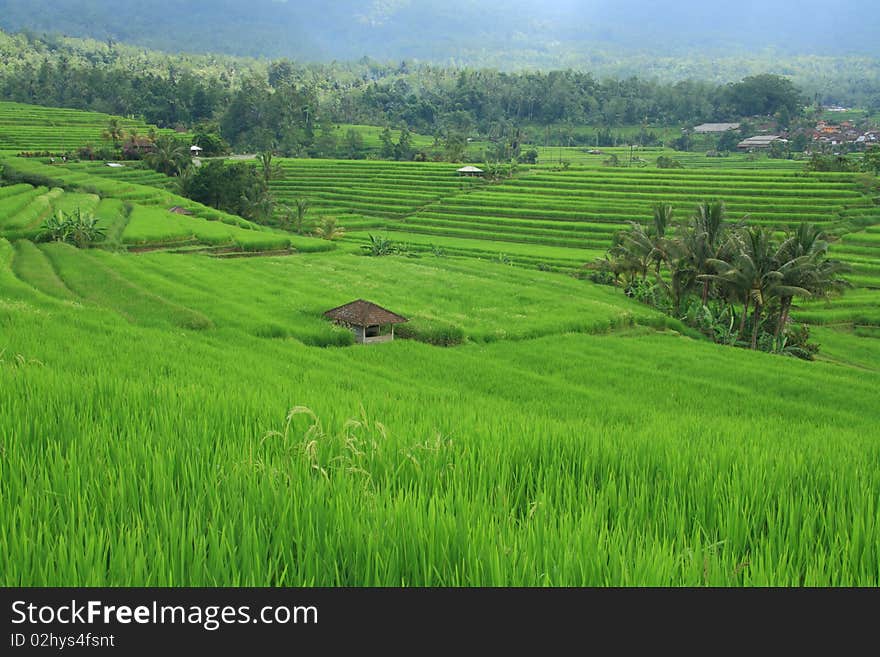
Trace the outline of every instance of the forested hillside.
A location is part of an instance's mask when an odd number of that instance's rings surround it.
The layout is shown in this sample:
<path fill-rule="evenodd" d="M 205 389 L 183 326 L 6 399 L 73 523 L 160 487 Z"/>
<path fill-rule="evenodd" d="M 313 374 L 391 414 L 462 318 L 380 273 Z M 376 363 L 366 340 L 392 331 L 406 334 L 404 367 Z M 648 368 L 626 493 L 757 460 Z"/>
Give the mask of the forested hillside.
<path fill-rule="evenodd" d="M 817 0 L 759 2 L 751 0 L 727 6 L 688 0 L 664 4 L 639 0 L 577 2 L 573 0 L 510 0 L 502 6 L 473 0 L 336 0 L 330 3 L 313 0 L 156 0 L 147 6 L 133 0 L 3 0 L 0 4 L 0 25 L 9 29 L 27 29 L 118 40 L 170 51 L 221 52 L 231 54 L 275 57 L 284 56 L 312 60 L 355 59 L 366 55 L 382 58 L 416 58 L 438 62 L 488 63 L 558 65 L 561 56 L 573 61 L 607 53 L 693 54 L 695 50 L 719 55 L 770 47 L 785 53 L 836 54 L 878 54 L 876 4 L 868 0 L 845 0 L 831 4 Z"/>
<path fill-rule="evenodd" d="M 751 115 L 796 114 L 800 102 L 850 102 L 869 108 L 880 108 L 880 67 L 853 68 L 851 74 L 817 93 L 794 77 L 758 75 L 724 84 L 697 80 L 663 82 L 647 77 L 609 78 L 587 71 L 567 70 L 508 73 L 490 69 L 444 67 L 404 62 L 383 64 L 372 60 L 327 64 L 302 64 L 286 60 L 271 61 L 208 55 L 174 55 L 92 40 L 0 34 L 0 100 L 88 110 L 123 116 L 140 116 L 157 126 L 190 129 L 202 123 L 209 132 L 220 132 L 231 145 L 246 148 L 275 148 L 288 155 L 322 155 L 317 145 L 326 130 L 337 133 L 339 125 L 405 126 L 418 133 L 444 138 L 454 135 L 523 141 L 519 131 L 541 144 L 557 143 L 564 136 L 545 127 L 600 126 L 607 131 L 627 126 L 646 131 L 639 144 L 656 144 L 655 126 L 677 126 Z M 564 144 L 603 142 L 600 135 L 592 134 L 574 143 L 566 136 Z"/>

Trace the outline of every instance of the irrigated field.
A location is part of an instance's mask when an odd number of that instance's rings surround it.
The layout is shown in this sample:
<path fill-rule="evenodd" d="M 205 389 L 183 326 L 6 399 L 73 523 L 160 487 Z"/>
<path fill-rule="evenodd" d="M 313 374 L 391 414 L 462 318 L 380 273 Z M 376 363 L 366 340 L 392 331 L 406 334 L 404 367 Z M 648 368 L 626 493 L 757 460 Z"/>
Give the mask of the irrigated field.
<path fill-rule="evenodd" d="M 39 235 L 42 222 L 56 211 L 70 212 L 77 208 L 95 212 L 112 245 L 141 250 L 196 248 L 231 255 L 293 248 L 306 251 L 319 251 L 333 248 L 330 244 L 313 238 L 293 236 L 264 228 L 236 216 L 213 209 L 166 191 L 142 184 L 95 175 L 93 167 L 62 164 L 47 165 L 35 160 L 8 158 L 0 160 L 7 177 L 46 184 L 40 187 L 20 183 L 0 190 L 0 235 L 9 238 L 34 238 Z M 173 212 L 174 207 L 188 214 Z"/>
<path fill-rule="evenodd" d="M 4 584 L 219 585 L 879 585 L 876 489 L 880 486 L 875 404 L 879 360 L 876 351 L 858 356 L 861 367 L 804 362 L 720 347 L 614 319 L 650 314 L 589 284 L 546 273 L 443 259 L 370 259 L 342 253 L 249 261 L 218 261 L 190 256 L 85 254 L 68 247 L 0 243 L 0 323 L 4 350 L 0 367 L 0 414 L 3 430 L 0 488 L 8 513 L 0 531 L 0 564 Z M 320 310 L 355 296 L 368 296 L 420 319 L 457 323 L 475 338 L 496 337 L 449 350 L 406 340 L 375 348 L 313 348 L 334 331 L 320 321 Z M 295 415 L 286 426 L 287 412 L 298 405 L 312 410 Z M 509 341 L 532 331 L 541 338 Z"/>
<path fill-rule="evenodd" d="M 740 170 L 789 171 L 803 171 L 805 161 L 790 159 L 773 159 L 762 153 L 747 153 L 735 152 L 721 157 L 708 157 L 705 152 L 683 152 L 661 147 L 637 147 L 623 146 L 595 148 L 589 147 L 570 147 L 544 146 L 535 148 L 539 155 L 538 161 L 540 165 L 561 167 L 567 164 L 573 166 L 584 166 L 593 168 L 604 167 L 606 162 L 614 155 L 622 167 L 655 169 L 658 156 L 664 156 L 678 162 L 686 169 L 702 168 Z"/>
<path fill-rule="evenodd" d="M 357 586 L 555 585 L 564 586 L 880 586 L 880 419 L 876 410 L 879 372 L 880 209 L 845 175 L 762 169 L 614 169 L 598 166 L 534 167 L 500 183 L 458 178 L 451 164 L 285 160 L 272 190 L 281 204 L 310 199 L 309 221 L 333 215 L 349 230 L 343 245 L 271 230 L 176 196 L 166 180 L 143 171 L 5 157 L 0 205 L 0 585 Z M 844 235 L 831 251 L 852 263 L 855 288 L 841 299 L 800 304 L 796 316 L 810 321 L 822 351 L 816 363 L 720 346 L 613 289 L 565 275 L 606 250 L 614 232 L 630 221 L 648 221 L 653 202 L 672 202 L 682 218 L 701 200 L 725 199 L 731 217 L 779 227 L 810 220 Z M 323 311 L 361 297 L 409 317 L 393 343 L 354 346 L 351 333 L 324 320 Z M 95 213 L 107 233 L 106 249 L 34 242 L 47 215 L 79 208 Z M 371 233 L 409 244 L 405 255 L 366 257 L 359 249 Z"/>
<path fill-rule="evenodd" d="M 433 252 L 493 259 L 550 270 L 573 271 L 606 251 L 614 234 L 632 221 L 648 222 L 654 203 L 671 202 L 680 218 L 686 217 L 701 200 L 724 199 L 730 219 L 782 229 L 810 221 L 843 238 L 832 253 L 853 266 L 852 282 L 857 289 L 843 301 L 806 303 L 804 320 L 868 328 L 878 326 L 876 307 L 880 303 L 877 253 L 872 250 L 880 225 L 880 207 L 857 187 L 855 174 L 807 173 L 802 170 L 752 169 L 695 169 L 617 168 L 600 166 L 531 167 L 500 183 L 456 176 L 456 165 L 440 163 L 408 163 L 373 161 L 281 160 L 285 175 L 271 184 L 280 206 L 292 206 L 297 199 L 309 199 L 312 222 L 323 216 L 335 216 L 348 231 L 347 241 L 363 245 L 370 235 L 385 235 L 416 252 Z M 96 180 L 139 181 L 152 186 L 167 187 L 168 179 L 143 170 L 112 169 L 96 164 L 73 164 L 66 168 Z M 137 184 L 134 198 L 152 195 Z M 764 166 L 778 161 L 762 159 Z"/>
<path fill-rule="evenodd" d="M 72 152 L 79 148 L 88 144 L 99 146 L 102 142 L 102 136 L 112 118 L 116 118 L 123 129 L 127 131 L 135 130 L 140 134 L 145 135 L 152 128 L 142 121 L 121 118 L 99 113 L 68 109 L 51 108 L 0 101 L 0 152 Z M 160 134 L 174 132 L 169 130 L 156 130 Z"/>
<path fill-rule="evenodd" d="M 854 174 L 774 170 L 617 168 L 594 166 L 560 168 L 536 166 L 498 184 L 455 177 L 455 165 L 376 162 L 313 162 L 284 160 L 286 179 L 273 183 L 273 191 L 284 203 L 299 198 L 311 198 L 315 214 L 334 214 L 348 228 L 350 241 L 365 242 L 370 234 L 386 235 L 418 251 L 442 250 L 451 254 L 495 258 L 545 269 L 575 270 L 610 247 L 613 235 L 632 221 L 649 222 L 654 203 L 672 203 L 679 218 L 686 218 L 701 201 L 724 199 L 730 219 L 782 229 L 807 221 L 822 226 L 830 233 L 844 236 L 831 253 L 854 266 L 851 279 L 858 291 L 849 296 L 849 306 L 814 302 L 805 318 L 878 327 L 876 309 L 880 303 L 877 252 L 872 250 L 880 229 L 880 207 L 859 189 Z"/>

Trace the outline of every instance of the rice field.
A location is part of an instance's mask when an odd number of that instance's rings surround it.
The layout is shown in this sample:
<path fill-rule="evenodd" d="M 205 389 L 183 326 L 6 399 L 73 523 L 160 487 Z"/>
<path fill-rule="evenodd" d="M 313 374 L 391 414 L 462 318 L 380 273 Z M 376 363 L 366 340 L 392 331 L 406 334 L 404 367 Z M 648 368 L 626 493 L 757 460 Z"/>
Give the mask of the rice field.
<path fill-rule="evenodd" d="M 0 189 L 0 237 L 34 239 L 39 235 L 42 222 L 56 211 L 71 212 L 77 208 L 95 214 L 106 232 L 108 244 L 130 249 L 176 249 L 189 248 L 204 251 L 216 251 L 225 255 L 285 250 L 318 251 L 331 250 L 333 245 L 325 241 L 278 232 L 163 190 L 148 185 L 95 175 L 92 168 L 77 165 L 47 164 L 34 160 L 8 158 L 0 160 L 9 176 L 47 185 L 35 187 L 25 182 Z M 175 207 L 188 214 L 172 212 Z"/>
<path fill-rule="evenodd" d="M 286 175 L 271 188 L 281 203 L 310 199 L 309 220 L 334 215 L 349 232 L 341 245 L 274 231 L 183 199 L 150 171 L 0 158 L 9 183 L 0 190 L 0 586 L 880 586 L 880 421 L 876 406 L 880 372 L 880 211 L 847 174 L 813 174 L 773 167 L 610 168 L 588 163 L 561 168 L 539 163 L 500 183 L 458 178 L 452 164 L 282 160 Z M 795 312 L 823 348 L 816 363 L 718 346 L 615 290 L 567 275 L 606 250 L 615 231 L 631 220 L 648 221 L 653 202 L 671 202 L 683 217 L 702 199 L 724 198 L 731 217 L 780 228 L 811 220 L 842 236 L 831 252 L 851 263 L 853 288 L 843 298 L 801 303 Z M 325 310 L 360 297 L 409 317 L 392 343 L 365 347 L 321 316 Z M 94 213 L 107 233 L 107 248 L 85 249 L 33 241 L 45 216 L 78 207 Z M 407 247 L 402 255 L 366 258 L 360 248 L 372 235 L 385 235 Z"/>
<path fill-rule="evenodd" d="M 124 130 L 129 131 L 135 130 L 140 134 L 147 134 L 152 127 L 160 134 L 174 132 L 147 125 L 142 121 L 111 116 L 107 114 L 70 109 L 52 108 L 0 101 L 0 151 L 19 152 L 71 152 L 88 144 L 99 146 L 102 142 L 102 135 L 111 119 L 117 119 Z"/>
<path fill-rule="evenodd" d="M 456 177 L 455 165 L 431 163 L 353 162 L 283 160 L 287 177 L 273 183 L 273 191 L 281 202 L 293 203 L 296 198 L 310 198 L 313 216 L 332 214 L 348 229 L 347 241 L 364 245 L 372 234 L 385 236 L 415 252 L 437 252 L 486 259 L 497 259 L 525 266 L 571 272 L 607 250 L 615 233 L 633 221 L 648 222 L 655 203 L 672 203 L 679 218 L 685 218 L 704 200 L 724 199 L 730 219 L 782 230 L 806 221 L 823 226 L 830 234 L 842 236 L 831 252 L 854 267 L 850 279 L 857 290 L 844 301 L 814 301 L 803 304 L 803 319 L 809 322 L 839 324 L 849 327 L 878 326 L 876 289 L 880 288 L 876 249 L 880 225 L 880 207 L 859 189 L 854 174 L 805 172 L 764 166 L 779 161 L 763 159 L 762 168 L 675 169 L 541 166 L 522 169 L 515 177 L 495 183 Z"/>
<path fill-rule="evenodd" d="M 334 216 L 347 230 L 347 241 L 355 250 L 373 235 L 384 235 L 415 253 L 437 253 L 500 261 L 547 270 L 574 272 L 609 248 L 614 234 L 632 221 L 647 221 L 656 202 L 672 203 L 679 217 L 685 217 L 703 200 L 724 199 L 730 219 L 782 229 L 807 221 L 824 226 L 832 234 L 845 235 L 832 252 L 853 266 L 852 281 L 864 303 L 815 301 L 804 304 L 804 319 L 816 323 L 877 326 L 875 297 L 871 291 L 878 286 L 873 231 L 880 223 L 880 208 L 858 188 L 853 174 L 815 173 L 769 169 L 687 169 L 616 168 L 589 166 L 523 168 L 514 178 L 494 183 L 455 175 L 456 165 L 445 163 L 409 163 L 376 161 L 280 160 L 285 175 L 271 184 L 280 212 L 302 198 L 310 200 L 309 221 L 315 224 L 321 217 Z M 30 180 L 153 206 L 183 206 L 203 219 L 254 228 L 235 217 L 193 203 L 168 191 L 170 179 L 137 167 L 114 169 L 92 163 L 48 166 L 39 162 L 15 160 L 6 164 L 9 169 L 30 174 Z M 242 239 L 224 239 L 232 232 L 198 223 L 200 231 L 176 219 L 164 223 L 165 232 L 140 232 L 137 225 L 119 238 L 127 245 L 159 247 L 193 239 L 205 246 L 224 244 L 252 250 L 277 250 L 283 238 L 249 235 Z M 305 251 L 332 247 L 301 238 L 294 238 Z"/>
<path fill-rule="evenodd" d="M 679 162 L 686 169 L 761 170 L 786 171 L 802 171 L 804 167 L 804 160 L 770 158 L 764 153 L 752 153 L 734 152 L 721 157 L 707 157 L 706 151 L 685 152 L 663 147 L 619 146 L 598 148 L 587 146 L 580 147 L 536 146 L 539 166 L 562 168 L 566 166 L 597 168 L 606 168 L 605 162 L 615 155 L 621 167 L 637 170 L 655 170 L 658 157 L 663 156 Z"/>
<path fill-rule="evenodd" d="M 650 328 L 651 318 L 589 284 L 530 270 L 448 259 L 370 259 L 342 253 L 228 262 L 164 254 L 124 255 L 78 251 L 66 246 L 0 242 L 0 324 L 2 328 L 0 493 L 9 503 L 0 531 L 0 569 L 4 585 L 546 585 L 875 586 L 880 582 L 876 496 L 880 454 L 876 420 L 877 352 L 854 367 L 830 362 L 808 363 L 725 348 Z M 320 323 L 319 310 L 361 292 L 416 317 L 458 321 L 474 339 L 449 350 L 406 339 L 376 348 L 316 348 L 303 338 Z M 488 334 L 520 326 L 543 329 L 534 338 L 484 340 Z M 572 326 L 560 309 L 605 327 Z M 614 313 L 633 313 L 633 320 L 613 325 Z M 326 280 L 336 283 L 322 303 L 320 293 Z"/>

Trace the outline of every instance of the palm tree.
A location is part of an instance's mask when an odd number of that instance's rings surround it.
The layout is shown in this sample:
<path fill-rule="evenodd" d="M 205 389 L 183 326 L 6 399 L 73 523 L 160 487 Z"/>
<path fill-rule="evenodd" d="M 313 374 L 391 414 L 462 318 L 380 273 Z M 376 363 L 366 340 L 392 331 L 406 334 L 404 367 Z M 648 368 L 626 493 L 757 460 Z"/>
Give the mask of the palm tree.
<path fill-rule="evenodd" d="M 629 230 L 618 234 L 615 245 L 611 249 L 611 255 L 622 265 L 621 270 L 637 276 L 643 281 L 648 278 L 648 269 L 653 262 L 658 284 L 661 280 L 660 273 L 660 264 L 669 258 L 670 243 L 666 239 L 666 229 L 669 219 L 672 215 L 672 209 L 669 205 L 661 211 L 655 210 L 654 222 L 653 227 L 646 230 L 639 222 L 631 221 Z"/>
<path fill-rule="evenodd" d="M 613 257 L 606 253 L 603 258 L 597 259 L 590 263 L 584 265 L 584 269 L 603 273 L 611 276 L 614 285 L 619 285 L 620 277 L 629 271 L 629 265 L 623 260 Z"/>
<path fill-rule="evenodd" d="M 258 223 L 265 223 L 272 215 L 274 207 L 274 199 L 271 193 L 266 189 L 261 186 L 253 185 L 250 189 L 243 191 L 239 199 L 239 205 L 242 216 Z"/>
<path fill-rule="evenodd" d="M 307 232 L 305 228 L 305 218 L 309 208 L 310 202 L 304 198 L 295 199 L 293 208 L 287 205 L 282 206 L 283 212 L 280 221 L 280 228 L 284 230 L 292 230 L 301 235 Z"/>
<path fill-rule="evenodd" d="M 664 238 L 668 228 L 672 225 L 674 214 L 674 209 L 672 205 L 667 203 L 658 203 L 653 206 L 653 223 L 654 235 L 658 238 Z"/>
<path fill-rule="evenodd" d="M 175 182 L 176 192 L 184 197 L 189 195 L 190 186 L 194 178 L 194 171 L 193 167 L 187 167 L 179 173 Z"/>
<path fill-rule="evenodd" d="M 177 176 L 189 166 L 191 162 L 191 158 L 184 145 L 173 138 L 167 136 L 163 136 L 158 138 L 155 144 L 155 150 L 147 156 L 147 161 L 149 165 L 157 171 L 169 176 Z"/>
<path fill-rule="evenodd" d="M 786 323 L 795 294 L 787 294 L 783 288 L 788 286 L 808 291 L 806 296 L 811 294 L 810 290 L 821 258 L 827 253 L 828 245 L 824 231 L 810 223 L 802 223 L 793 231 L 788 233 L 776 252 L 776 258 L 779 270 L 782 275 L 780 282 L 779 313 L 777 324 L 774 333 L 774 344 L 778 343 L 779 338 Z"/>
<path fill-rule="evenodd" d="M 299 198 L 295 200 L 295 210 L 296 214 L 295 216 L 294 227 L 297 233 L 301 235 L 304 234 L 305 230 L 304 222 L 310 206 L 310 201 L 306 198 Z"/>
<path fill-rule="evenodd" d="M 108 122 L 107 127 L 102 134 L 102 138 L 111 141 L 117 149 L 121 141 L 124 140 L 125 132 L 119 118 L 111 118 Z"/>
<path fill-rule="evenodd" d="M 807 290 L 782 283 L 783 275 L 777 268 L 776 250 L 772 240 L 772 231 L 764 228 L 751 227 L 738 232 L 740 250 L 731 264 L 719 259 L 712 259 L 712 265 L 721 268 L 720 276 L 724 280 L 740 286 L 739 290 L 753 302 L 751 349 L 757 350 L 757 341 L 763 310 L 774 295 L 787 294 L 810 294 Z"/>
<path fill-rule="evenodd" d="M 850 270 L 850 266 L 827 257 L 830 244 L 830 239 L 821 228 L 809 223 L 802 223 L 793 231 L 789 232 L 777 251 L 779 270 L 783 276 L 781 284 L 808 291 L 806 295 L 799 292 L 790 295 L 784 288 L 780 288 L 780 312 L 773 340 L 777 342 L 788 319 L 794 296 L 826 296 L 832 293 L 841 291 L 850 284 L 839 276 Z"/>
<path fill-rule="evenodd" d="M 691 228 L 694 232 L 694 237 L 691 250 L 694 266 L 698 276 L 702 276 L 703 284 L 701 298 L 704 307 L 708 302 L 710 280 L 705 275 L 712 273 L 708 260 L 718 259 L 718 251 L 724 240 L 725 232 L 724 226 L 726 211 L 723 201 L 703 202 L 697 208 L 692 219 Z"/>
<path fill-rule="evenodd" d="M 660 273 L 661 264 L 665 261 L 671 270 L 670 261 L 671 253 L 674 252 L 674 244 L 668 239 L 666 235 L 673 222 L 674 212 L 672 205 L 665 203 L 657 203 L 653 209 L 653 220 L 651 236 L 653 245 L 652 256 L 655 266 L 656 283 L 660 284 L 662 280 Z"/>
<path fill-rule="evenodd" d="M 273 151 L 263 151 L 258 157 L 259 166 L 264 180 L 267 186 L 273 180 L 282 179 L 284 175 L 283 167 L 273 162 L 274 156 Z"/>

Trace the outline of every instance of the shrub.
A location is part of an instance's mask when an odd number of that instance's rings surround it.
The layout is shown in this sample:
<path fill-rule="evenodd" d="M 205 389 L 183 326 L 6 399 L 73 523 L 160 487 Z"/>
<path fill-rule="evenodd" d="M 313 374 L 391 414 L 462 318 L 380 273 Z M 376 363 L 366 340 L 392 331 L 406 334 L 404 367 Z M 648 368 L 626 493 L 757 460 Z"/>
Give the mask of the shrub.
<path fill-rule="evenodd" d="M 331 241 L 343 237 L 345 234 L 345 228 L 338 225 L 336 217 L 324 217 L 314 231 L 315 236 Z"/>
<path fill-rule="evenodd" d="M 182 328 L 194 331 L 199 331 L 208 330 L 214 328 L 214 323 L 206 316 L 201 313 L 193 311 L 190 311 L 177 319 L 175 323 Z"/>
<path fill-rule="evenodd" d="M 366 255 L 376 257 L 391 255 L 398 253 L 400 249 L 394 242 L 386 237 L 380 236 L 374 236 L 370 233 L 369 237 L 370 243 L 360 246 Z"/>
<path fill-rule="evenodd" d="M 820 344 L 809 342 L 810 336 L 810 328 L 805 324 L 797 324 L 792 326 L 787 330 L 782 342 L 780 349 L 780 353 L 811 361 L 815 359 L 815 355 L 819 352 Z"/>
<path fill-rule="evenodd" d="M 658 168 L 665 169 L 677 169 L 684 168 L 680 161 L 676 160 L 673 158 L 661 155 L 657 158 L 656 163 Z"/>
<path fill-rule="evenodd" d="M 43 223 L 40 241 L 59 241 L 75 245 L 79 248 L 83 248 L 94 242 L 102 240 L 105 236 L 105 230 L 99 226 L 98 218 L 77 208 L 74 212 L 66 215 L 60 210 L 54 215 L 50 217 Z"/>
<path fill-rule="evenodd" d="M 535 149 L 529 149 L 520 155 L 518 159 L 520 163 L 529 164 L 536 164 L 538 160 L 538 151 Z"/>

